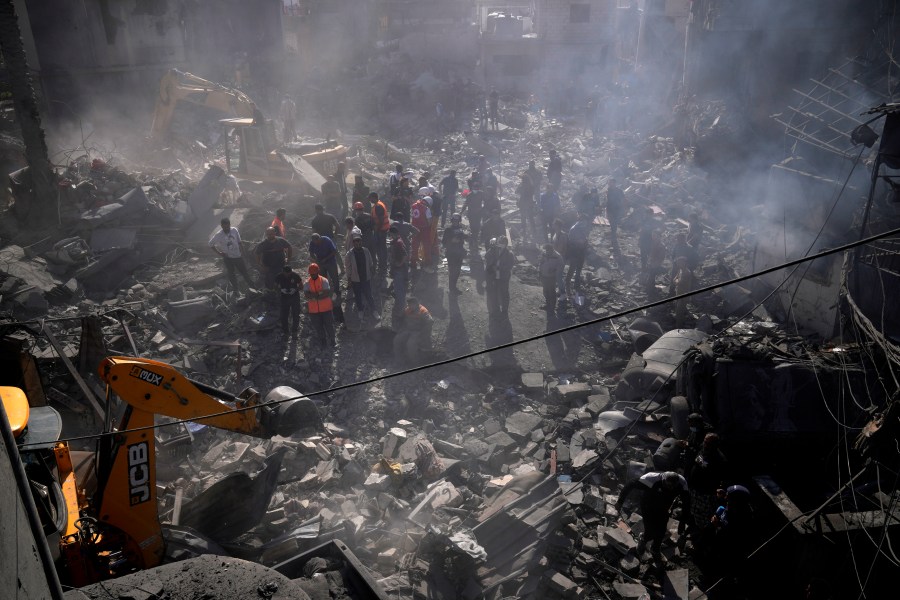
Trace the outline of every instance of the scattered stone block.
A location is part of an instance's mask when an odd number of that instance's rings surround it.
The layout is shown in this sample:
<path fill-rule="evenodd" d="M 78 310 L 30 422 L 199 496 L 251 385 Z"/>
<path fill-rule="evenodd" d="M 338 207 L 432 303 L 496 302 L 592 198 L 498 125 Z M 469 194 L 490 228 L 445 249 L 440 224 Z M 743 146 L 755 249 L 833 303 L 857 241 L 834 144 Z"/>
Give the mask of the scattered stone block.
<path fill-rule="evenodd" d="M 496 447 L 502 450 L 509 450 L 517 446 L 517 442 L 508 434 L 502 431 L 499 431 L 485 438 L 485 442 L 496 445 Z"/>
<path fill-rule="evenodd" d="M 616 592 L 624 599 L 638 599 L 647 594 L 647 590 L 643 585 L 636 583 L 631 583 L 613 582 L 613 586 Z"/>
<path fill-rule="evenodd" d="M 521 376 L 521 380 L 524 387 L 529 390 L 543 390 L 544 386 L 544 378 L 543 373 L 523 373 Z"/>
<path fill-rule="evenodd" d="M 555 571 L 547 573 L 548 577 L 548 587 L 555 593 L 567 598 L 574 598 L 577 594 L 578 585 L 573 581 L 564 575 Z"/>
<path fill-rule="evenodd" d="M 676 569 L 666 571 L 663 583 L 664 596 L 665 600 L 688 600 L 689 596 L 689 571 L 686 569 Z"/>
<path fill-rule="evenodd" d="M 386 436 L 385 435 L 383 446 L 383 455 L 389 458 L 393 458 L 401 445 L 407 440 L 407 433 L 404 429 L 398 428 L 391 428 Z"/>
<path fill-rule="evenodd" d="M 635 550 L 637 546 L 636 542 L 630 534 L 617 527 L 598 527 L 598 536 L 607 540 L 612 547 L 622 554 L 626 554 L 630 551 Z"/>
<path fill-rule="evenodd" d="M 502 430 L 502 427 L 498 420 L 494 419 L 487 419 L 484 423 L 483 427 L 484 427 L 485 436 L 488 437 Z"/>
<path fill-rule="evenodd" d="M 557 397 L 562 401 L 570 403 L 570 404 L 578 400 L 585 400 L 591 393 L 591 387 L 586 383 L 579 382 L 569 384 L 556 386 L 556 391 Z"/>
<path fill-rule="evenodd" d="M 538 429 L 543 419 L 538 414 L 522 411 L 518 411 L 507 417 L 505 423 L 505 429 L 511 435 L 518 438 L 524 439 L 529 437 L 535 429 Z"/>

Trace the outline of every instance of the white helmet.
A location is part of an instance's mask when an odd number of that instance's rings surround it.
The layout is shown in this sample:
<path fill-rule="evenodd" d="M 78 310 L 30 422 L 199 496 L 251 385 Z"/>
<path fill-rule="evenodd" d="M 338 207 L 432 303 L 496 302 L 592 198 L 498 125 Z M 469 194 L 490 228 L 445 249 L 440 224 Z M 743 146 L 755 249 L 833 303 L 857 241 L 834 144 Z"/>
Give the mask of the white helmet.
<path fill-rule="evenodd" d="M 418 191 L 418 196 L 422 198 L 429 196 L 432 190 L 428 187 L 420 187 Z"/>
<path fill-rule="evenodd" d="M 423 198 L 425 199 L 424 200 L 429 207 L 432 206 L 433 200 L 431 196 L 427 196 Z"/>

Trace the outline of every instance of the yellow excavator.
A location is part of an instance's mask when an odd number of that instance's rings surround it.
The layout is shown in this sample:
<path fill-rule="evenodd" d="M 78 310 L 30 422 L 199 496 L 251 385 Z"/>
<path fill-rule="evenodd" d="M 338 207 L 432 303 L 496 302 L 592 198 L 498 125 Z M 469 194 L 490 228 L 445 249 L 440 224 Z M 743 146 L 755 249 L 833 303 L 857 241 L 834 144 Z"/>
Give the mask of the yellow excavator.
<path fill-rule="evenodd" d="M 171 68 L 160 80 L 158 97 L 156 101 L 150 137 L 156 140 L 166 139 L 171 133 L 171 128 L 177 112 L 185 104 L 202 107 L 233 118 L 261 119 L 261 115 L 255 103 L 244 92 L 212 82 L 192 74 Z"/>
<path fill-rule="evenodd" d="M 103 359 L 98 370 L 109 394 L 114 394 L 125 403 L 116 427 L 101 438 L 95 458 L 95 472 L 79 479 L 79 469 L 73 465 L 74 454 L 65 442 L 58 442 L 62 422 L 54 409 L 47 407 L 31 408 L 24 393 L 20 388 L 0 387 L 0 393 L 23 462 L 61 580 L 76 587 L 159 565 L 164 557 L 164 539 L 157 508 L 155 418 L 158 414 L 263 438 L 291 434 L 306 427 L 321 430 L 322 422 L 314 402 L 288 386 L 275 387 L 262 402 L 259 393 L 249 388 L 237 396 L 189 379 L 164 362 L 141 358 L 116 356 Z M 223 520 L 243 517 L 222 515 Z"/>
<path fill-rule="evenodd" d="M 151 139 L 160 142 L 166 141 L 173 135 L 172 128 L 177 114 L 189 107 L 198 108 L 216 114 L 218 123 L 225 128 L 226 170 L 240 179 L 263 181 L 283 186 L 296 186 L 304 182 L 312 188 L 304 191 L 317 193 L 326 176 L 335 172 L 338 163 L 346 160 L 347 148 L 337 142 L 329 141 L 319 143 L 278 145 L 271 121 L 267 121 L 255 102 L 241 90 L 227 87 L 172 68 L 161 79 L 150 134 Z"/>

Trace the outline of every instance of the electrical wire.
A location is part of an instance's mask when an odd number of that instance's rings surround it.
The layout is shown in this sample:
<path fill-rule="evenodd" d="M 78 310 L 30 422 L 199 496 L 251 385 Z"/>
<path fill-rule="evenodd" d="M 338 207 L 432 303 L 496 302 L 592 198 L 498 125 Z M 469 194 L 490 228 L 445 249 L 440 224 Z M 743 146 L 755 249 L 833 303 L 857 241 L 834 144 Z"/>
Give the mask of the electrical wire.
<path fill-rule="evenodd" d="M 92 439 L 166 426 L 175 425 L 278 404 L 303 397 L 314 397 L 346 390 L 398 377 L 465 360 L 496 351 L 540 340 L 555 335 L 606 322 L 697 295 L 714 291 L 719 288 L 749 280 L 809 261 L 839 253 L 889 237 L 900 235 L 900 228 L 896 228 L 811 255 L 803 257 L 750 274 L 733 278 L 727 281 L 711 284 L 686 293 L 655 301 L 590 320 L 520 339 L 511 341 L 488 348 L 414 367 L 366 379 L 312 392 L 296 398 L 286 398 L 262 403 L 252 406 L 235 408 L 225 411 L 191 419 L 184 419 L 167 423 L 114 432 L 104 432 L 61 439 L 60 442 L 67 442 Z"/>

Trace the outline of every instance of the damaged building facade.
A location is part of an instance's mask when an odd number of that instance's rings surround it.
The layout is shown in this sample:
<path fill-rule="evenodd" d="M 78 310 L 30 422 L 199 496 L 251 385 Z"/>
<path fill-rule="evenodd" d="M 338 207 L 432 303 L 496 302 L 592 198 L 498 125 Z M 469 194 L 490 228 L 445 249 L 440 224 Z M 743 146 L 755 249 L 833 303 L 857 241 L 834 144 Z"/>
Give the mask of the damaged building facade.
<path fill-rule="evenodd" d="M 680 599 L 891 597 L 900 536 L 896 315 L 900 109 L 894 104 L 894 3 L 799 2 L 546 0 L 313 2 L 123 2 L 17 2 L 28 62 L 42 89 L 56 198 L 37 226 L 18 218 L 34 193 L 16 123 L 2 121 L 2 157 L 9 157 L 7 203 L 0 218 L 0 394 L 3 400 L 3 485 L 2 512 L 3 541 L 0 593 L 59 598 L 529 598 Z M 304 297 L 296 336 L 281 321 L 279 290 L 267 292 L 260 248 L 268 227 L 281 224 L 294 272 L 308 282 L 318 203 L 335 213 L 341 259 L 355 236 L 340 210 L 365 229 L 370 191 L 399 212 L 390 177 L 398 164 L 417 195 L 448 198 L 448 173 L 457 172 L 462 228 L 472 234 L 479 177 L 495 176 L 498 235 L 469 235 L 456 282 L 450 240 L 430 266 L 412 271 L 410 292 L 430 314 L 430 344 L 405 357 L 394 339 L 406 332 L 396 272 L 373 279 L 374 308 L 354 299 L 350 258 L 329 314 L 342 318 L 333 346 L 321 345 Z M 549 181 L 558 181 L 560 229 L 572 244 L 587 226 L 581 267 L 564 251 L 571 282 L 547 281 L 549 212 L 527 219 Z M 225 218 L 240 234 L 250 279 L 237 288 L 209 243 Z M 495 310 L 490 262 L 503 238 L 511 265 L 505 310 Z M 166 80 L 185 91 L 167 134 L 154 131 Z M 114 106 L 134 106 L 129 124 L 101 117 Z M 442 233 L 454 225 L 450 215 L 427 225 Z M 65 96 L 81 120 L 56 105 Z M 615 212 L 615 178 L 625 207 Z"/>

